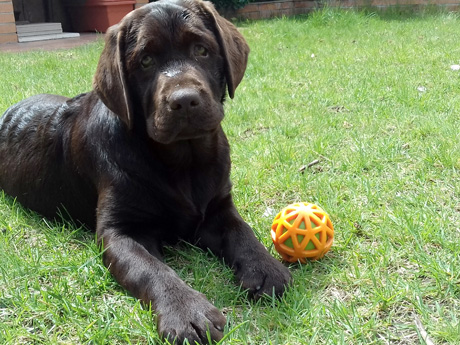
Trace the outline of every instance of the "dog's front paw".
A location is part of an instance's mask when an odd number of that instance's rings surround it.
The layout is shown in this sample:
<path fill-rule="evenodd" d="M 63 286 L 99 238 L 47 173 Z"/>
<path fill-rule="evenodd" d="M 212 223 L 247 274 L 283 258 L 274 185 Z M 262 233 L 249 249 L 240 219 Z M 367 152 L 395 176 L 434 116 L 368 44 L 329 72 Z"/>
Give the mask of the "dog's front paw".
<path fill-rule="evenodd" d="M 258 256 L 243 256 L 235 262 L 234 266 L 236 276 L 239 280 L 243 288 L 247 289 L 250 295 L 257 298 L 265 294 L 270 295 L 281 296 L 289 285 L 291 281 L 291 275 L 289 269 L 273 257 L 264 249 L 265 252 L 260 252 Z"/>
<path fill-rule="evenodd" d="M 157 307 L 158 323 L 158 332 L 171 344 L 182 345 L 186 338 L 190 344 L 209 344 L 208 339 L 211 339 L 211 343 L 219 341 L 223 336 L 223 331 L 226 323 L 226 319 L 220 311 L 208 301 L 204 295 L 191 289 L 177 295 L 171 296 Z"/>

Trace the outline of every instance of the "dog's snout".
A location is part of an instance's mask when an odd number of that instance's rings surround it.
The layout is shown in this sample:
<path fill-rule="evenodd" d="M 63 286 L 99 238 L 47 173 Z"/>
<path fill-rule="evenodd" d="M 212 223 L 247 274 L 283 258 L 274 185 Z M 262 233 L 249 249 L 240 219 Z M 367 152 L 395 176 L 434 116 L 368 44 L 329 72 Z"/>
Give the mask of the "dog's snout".
<path fill-rule="evenodd" d="M 176 111 L 187 112 L 192 110 L 200 105 L 200 96 L 197 90 L 190 88 L 184 88 L 175 91 L 171 93 L 168 100 L 169 106 L 171 110 Z"/>

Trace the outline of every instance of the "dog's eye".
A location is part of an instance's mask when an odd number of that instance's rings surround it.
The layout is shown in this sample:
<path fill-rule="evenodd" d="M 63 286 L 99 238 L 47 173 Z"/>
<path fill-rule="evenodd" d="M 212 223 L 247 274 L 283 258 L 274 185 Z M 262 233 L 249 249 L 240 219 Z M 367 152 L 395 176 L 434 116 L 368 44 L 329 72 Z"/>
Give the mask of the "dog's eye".
<path fill-rule="evenodd" d="M 142 58 L 141 63 L 142 67 L 145 69 L 152 67 L 154 64 L 154 59 L 150 56 L 147 55 Z"/>
<path fill-rule="evenodd" d="M 204 57 L 208 56 L 208 51 L 204 46 L 200 45 L 196 45 L 194 48 L 194 52 L 196 56 L 199 56 Z"/>

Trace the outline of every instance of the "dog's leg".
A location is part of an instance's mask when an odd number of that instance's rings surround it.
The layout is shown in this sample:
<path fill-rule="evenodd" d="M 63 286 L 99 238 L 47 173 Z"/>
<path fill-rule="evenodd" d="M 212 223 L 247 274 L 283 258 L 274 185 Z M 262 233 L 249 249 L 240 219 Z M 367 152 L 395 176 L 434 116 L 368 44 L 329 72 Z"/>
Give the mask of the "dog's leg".
<path fill-rule="evenodd" d="M 248 289 L 249 293 L 257 298 L 264 294 L 281 296 L 292 279 L 289 270 L 281 263 L 270 255 L 264 246 L 258 241 L 249 225 L 239 216 L 230 195 L 211 205 L 208 210 L 205 221 L 199 229 L 196 235 L 197 244 L 204 248 L 208 248 L 217 255 L 223 257 L 226 263 L 233 268 L 243 288 Z"/>
<path fill-rule="evenodd" d="M 172 269 L 162 262 L 156 242 L 143 239 L 139 241 L 130 236 L 132 232 L 104 224 L 103 220 L 108 218 L 100 212 L 97 230 L 98 241 L 103 246 L 103 261 L 118 282 L 133 295 L 147 304 L 151 304 L 157 316 L 158 331 L 163 337 L 176 344 L 182 344 L 185 338 L 193 345 L 195 341 L 201 344 L 208 343 L 207 330 L 212 340 L 217 341 L 222 338 L 226 320 L 222 313 L 208 301 L 204 295 L 194 290 L 182 281 Z"/>

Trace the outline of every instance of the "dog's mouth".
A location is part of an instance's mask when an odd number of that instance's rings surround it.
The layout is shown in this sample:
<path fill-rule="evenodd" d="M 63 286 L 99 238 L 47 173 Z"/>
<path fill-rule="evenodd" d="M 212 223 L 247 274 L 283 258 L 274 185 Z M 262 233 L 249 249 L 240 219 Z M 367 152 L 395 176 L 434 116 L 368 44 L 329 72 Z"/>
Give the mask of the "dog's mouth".
<path fill-rule="evenodd" d="M 214 130 L 210 130 L 202 131 L 199 133 L 179 133 L 174 139 L 174 141 L 182 141 L 199 139 L 210 135 L 215 132 L 215 128 Z"/>
<path fill-rule="evenodd" d="M 177 135 L 165 133 L 163 133 L 159 135 L 148 135 L 156 142 L 166 145 L 182 141 L 195 140 L 203 138 L 208 136 L 212 134 L 215 130 L 213 131 L 202 131 L 198 133 L 178 133 Z"/>
<path fill-rule="evenodd" d="M 204 123 L 200 125 L 194 125 L 189 123 L 189 121 L 166 121 L 166 123 L 153 120 L 155 116 L 151 116 L 147 121 L 147 131 L 150 138 L 155 141 L 162 144 L 168 144 L 179 141 L 198 139 L 211 135 L 216 131 L 220 124 L 220 121 L 213 121 L 209 123 Z"/>

